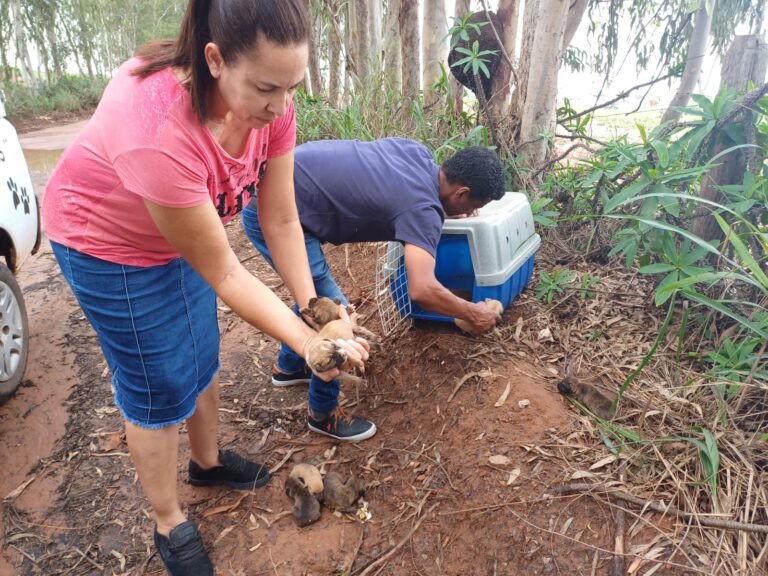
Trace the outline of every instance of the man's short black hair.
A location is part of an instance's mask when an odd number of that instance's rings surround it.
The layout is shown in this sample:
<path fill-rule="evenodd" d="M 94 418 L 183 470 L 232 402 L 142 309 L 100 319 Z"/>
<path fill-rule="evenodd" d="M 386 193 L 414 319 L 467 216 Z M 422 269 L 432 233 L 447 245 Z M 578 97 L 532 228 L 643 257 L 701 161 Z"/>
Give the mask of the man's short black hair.
<path fill-rule="evenodd" d="M 450 183 L 463 185 L 470 188 L 470 197 L 474 199 L 491 201 L 500 199 L 505 193 L 505 180 L 503 168 L 497 153 L 487 148 L 478 146 L 472 146 L 459 151 L 443 163 L 441 167 L 445 176 Z"/>

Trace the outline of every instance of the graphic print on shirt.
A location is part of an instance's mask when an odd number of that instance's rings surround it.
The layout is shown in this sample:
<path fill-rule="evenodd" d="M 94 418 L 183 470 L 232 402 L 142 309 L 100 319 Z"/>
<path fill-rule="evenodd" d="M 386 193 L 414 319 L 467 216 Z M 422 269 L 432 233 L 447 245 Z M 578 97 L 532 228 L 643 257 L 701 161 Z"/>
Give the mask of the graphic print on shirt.
<path fill-rule="evenodd" d="M 216 205 L 217 211 L 220 218 L 231 218 L 241 212 L 251 199 L 255 197 L 258 190 L 257 185 L 264 176 L 266 169 L 266 144 L 260 156 L 250 165 L 235 163 L 228 166 L 229 171 L 226 177 L 217 184 Z"/>

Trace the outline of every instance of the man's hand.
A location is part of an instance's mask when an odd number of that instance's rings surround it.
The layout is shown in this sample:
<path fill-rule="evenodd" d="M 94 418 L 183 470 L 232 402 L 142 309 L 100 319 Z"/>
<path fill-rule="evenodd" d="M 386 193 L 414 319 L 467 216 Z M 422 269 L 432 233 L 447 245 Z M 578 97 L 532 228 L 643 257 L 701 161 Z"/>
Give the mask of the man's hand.
<path fill-rule="evenodd" d="M 470 318 L 464 320 L 469 332 L 473 334 L 480 334 L 489 331 L 494 328 L 501 318 L 499 313 L 484 302 L 479 302 L 472 305 Z"/>

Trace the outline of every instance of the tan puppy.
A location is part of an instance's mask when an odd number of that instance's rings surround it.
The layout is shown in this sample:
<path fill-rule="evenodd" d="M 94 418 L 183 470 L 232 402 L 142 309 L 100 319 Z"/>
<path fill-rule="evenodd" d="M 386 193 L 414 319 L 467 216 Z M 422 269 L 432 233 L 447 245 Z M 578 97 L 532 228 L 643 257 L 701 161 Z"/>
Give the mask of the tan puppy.
<path fill-rule="evenodd" d="M 344 373 L 356 367 L 363 368 L 362 363 L 352 361 L 347 355 L 345 350 L 337 345 L 333 340 L 338 339 L 353 339 L 358 336 L 374 341 L 378 339 L 375 334 L 360 326 L 341 319 L 339 311 L 340 302 L 324 297 L 310 299 L 307 307 L 301 310 L 302 314 L 311 319 L 320 327 L 318 334 L 319 338 L 307 349 L 306 363 L 314 372 L 321 373 L 338 367 Z"/>
<path fill-rule="evenodd" d="M 360 477 L 353 475 L 344 483 L 341 477 L 337 472 L 328 472 L 325 476 L 323 480 L 324 487 L 323 500 L 324 505 L 330 509 L 342 512 L 349 512 L 355 510 L 355 505 L 358 500 L 365 492 L 365 486 L 364 481 Z"/>
<path fill-rule="evenodd" d="M 496 312 L 501 315 L 503 311 L 503 307 L 500 301 L 490 298 L 486 298 L 484 301 L 486 305 Z M 460 319 L 454 319 L 454 323 L 462 330 L 465 332 L 470 333 L 472 332 L 472 328 L 470 324 L 464 320 Z"/>

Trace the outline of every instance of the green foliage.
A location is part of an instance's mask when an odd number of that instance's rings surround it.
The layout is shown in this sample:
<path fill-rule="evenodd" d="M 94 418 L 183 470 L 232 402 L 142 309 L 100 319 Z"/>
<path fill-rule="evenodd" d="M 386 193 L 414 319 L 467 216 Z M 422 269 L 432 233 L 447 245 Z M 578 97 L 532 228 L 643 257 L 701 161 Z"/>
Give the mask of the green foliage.
<path fill-rule="evenodd" d="M 464 66 L 463 71 L 465 74 L 471 67 L 473 76 L 477 76 L 481 70 L 486 78 L 490 78 L 491 74 L 486 64 L 491 59 L 486 56 L 491 56 L 497 54 L 499 50 L 479 50 L 479 43 L 476 39 L 472 45 L 471 49 L 456 46 L 455 51 L 466 56 L 451 64 L 452 67 Z"/>
<path fill-rule="evenodd" d="M 469 42 L 471 36 L 479 36 L 481 33 L 481 28 L 489 24 L 489 22 L 475 22 L 469 21 L 473 15 L 472 11 L 467 13 L 461 17 L 454 17 L 454 24 L 448 31 L 448 38 L 450 38 L 450 50 L 453 50 L 460 41 Z"/>
<path fill-rule="evenodd" d="M 539 280 L 536 285 L 535 292 L 536 298 L 540 300 L 544 300 L 547 304 L 551 304 L 556 295 L 561 295 L 574 282 L 575 278 L 574 272 L 567 268 L 553 270 L 551 273 L 544 271 L 540 271 L 539 276 Z"/>
<path fill-rule="evenodd" d="M 588 299 L 594 297 L 594 292 L 593 288 L 600 283 L 601 279 L 596 276 L 592 276 L 588 273 L 580 274 L 579 296 L 583 299 Z"/>
<path fill-rule="evenodd" d="M 718 512 L 718 496 L 717 475 L 719 470 L 720 460 L 720 455 L 715 436 L 706 428 L 694 427 L 694 430 L 699 431 L 703 434 L 704 441 L 691 437 L 680 437 L 679 440 L 683 440 L 691 443 L 698 449 L 700 461 L 705 475 L 704 481 L 708 484 L 714 512 Z"/>
<path fill-rule="evenodd" d="M 576 165 L 565 164 L 543 183 L 542 191 L 568 219 L 601 219 L 612 233 L 610 256 L 622 256 L 627 267 L 639 266 L 639 272 L 655 279 L 654 299 L 657 305 L 667 307 L 667 315 L 659 337 L 665 334 L 679 300 L 688 302 L 678 334 L 678 360 L 685 342 L 685 332 L 689 326 L 706 326 L 714 317 L 719 324 L 736 325 L 735 336 L 704 356 L 714 378 L 735 383 L 724 395 L 730 397 L 751 373 L 753 379 L 767 381 L 765 357 L 760 355 L 762 342 L 768 339 L 768 233 L 768 166 L 764 162 L 768 154 L 768 96 L 754 103 L 750 122 L 733 120 L 740 107 L 739 96 L 724 88 L 712 99 L 694 94 L 692 104 L 682 109 L 687 121 L 650 130 L 638 125 L 638 140 L 631 143 L 627 137 L 618 138 L 598 149 L 592 157 Z M 744 161 L 751 155 L 758 169 L 746 171 L 739 182 L 720 186 L 721 198 L 715 202 L 699 196 L 706 177 L 714 168 L 735 154 Z M 707 241 L 693 232 L 695 223 L 702 218 L 713 218 L 722 235 Z M 660 343 L 659 339 L 638 368 L 622 385 L 622 394 L 653 354 Z M 563 118 L 575 114 L 567 100 L 560 111 Z M 540 288 L 546 294 L 546 284 Z"/>
<path fill-rule="evenodd" d="M 107 83 L 108 79 L 103 77 L 92 77 L 68 75 L 64 75 L 57 81 L 42 84 L 34 88 L 15 83 L 5 83 L 1 87 L 6 96 L 6 105 L 8 114 L 11 120 L 30 115 L 54 112 L 73 112 L 92 109 L 96 106 Z"/>

